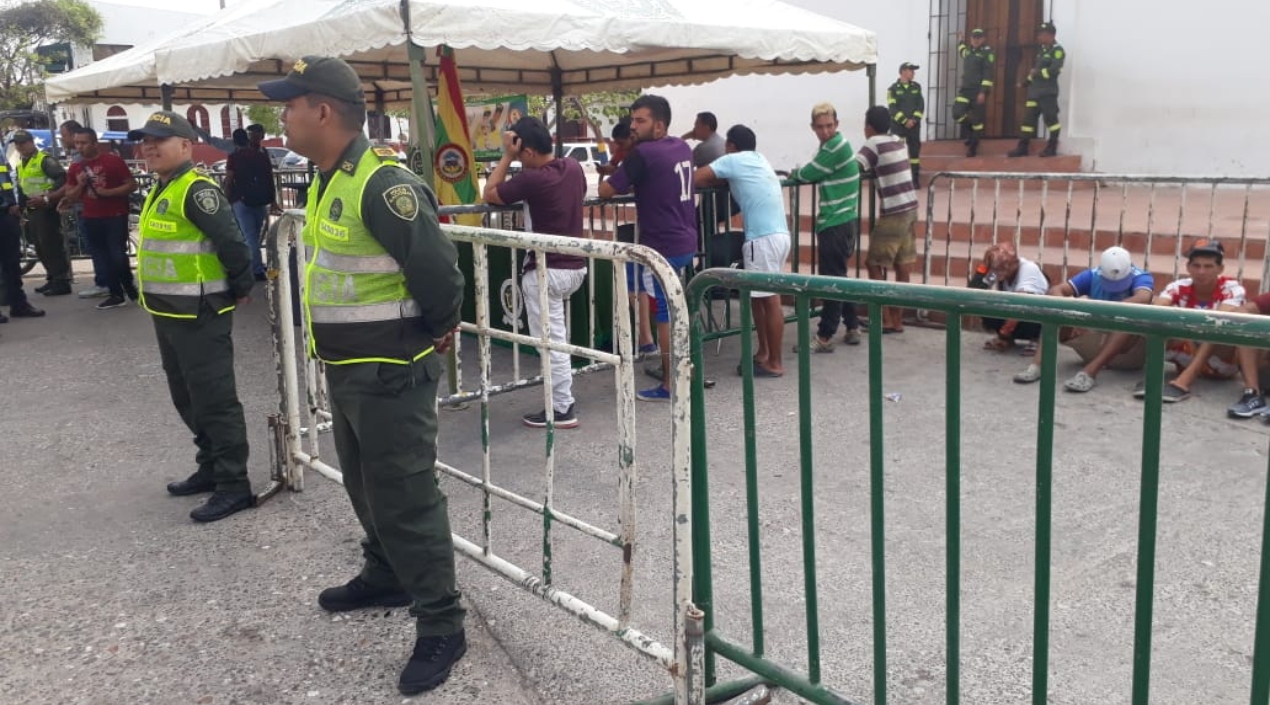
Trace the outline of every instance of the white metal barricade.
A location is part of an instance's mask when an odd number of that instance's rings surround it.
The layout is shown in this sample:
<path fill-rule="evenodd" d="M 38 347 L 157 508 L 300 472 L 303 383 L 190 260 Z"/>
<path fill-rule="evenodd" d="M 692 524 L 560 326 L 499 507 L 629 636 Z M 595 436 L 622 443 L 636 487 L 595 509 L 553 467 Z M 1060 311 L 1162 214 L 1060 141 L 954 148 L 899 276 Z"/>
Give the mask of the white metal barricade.
<path fill-rule="evenodd" d="M 692 576 L 690 430 L 690 328 L 682 283 L 665 259 L 646 247 L 624 243 L 444 224 L 443 229 L 455 242 L 472 245 L 476 310 L 475 321 L 463 321 L 461 331 L 476 338 L 480 385 L 474 390 L 462 391 L 457 350 L 450 355 L 450 394 L 437 402 L 442 405 L 481 403 L 482 468 L 470 473 L 439 460 L 437 472 L 477 489 L 483 495 L 482 534 L 476 541 L 454 534 L 455 550 L 570 614 L 610 634 L 630 648 L 664 666 L 673 679 L 676 705 L 704 703 L 702 615 L 691 603 Z M 492 477 L 488 404 L 494 395 L 541 384 L 549 420 L 552 414 L 551 365 L 543 363 L 540 375 L 522 377 L 517 363 L 512 382 L 494 385 L 491 343 L 497 340 L 515 346 L 533 346 L 545 363 L 553 350 L 592 361 L 574 374 L 613 369 L 615 375 L 618 447 L 618 527 L 615 532 L 570 515 L 554 503 L 555 462 L 548 439 L 541 501 L 497 485 Z M 669 476 L 672 493 L 673 551 L 672 593 L 674 602 L 673 643 L 665 646 L 631 623 L 636 579 L 633 560 L 639 546 L 635 497 L 637 473 L 635 363 L 625 262 L 645 266 L 662 282 L 671 314 L 671 466 Z M 299 310 L 292 288 L 293 262 L 305 262 L 302 238 L 303 211 L 289 211 L 269 229 L 270 300 L 281 403 L 279 414 L 272 418 L 274 475 L 290 489 L 301 490 L 305 467 L 336 481 L 343 481 L 341 471 L 326 460 L 319 437 L 330 427 L 331 413 L 321 363 L 299 353 L 308 349 L 308 328 L 294 313 Z M 495 327 L 490 310 L 489 249 L 531 250 L 542 263 L 546 252 L 587 258 L 593 281 L 596 261 L 612 261 L 613 350 L 549 340 L 546 267 L 537 267 L 542 336 L 535 337 Z M 622 550 L 617 615 L 611 615 L 558 586 L 551 575 L 550 545 L 555 524 L 561 524 Z M 544 560 L 540 574 L 516 565 L 496 552 L 493 527 L 495 499 L 544 517 Z M 596 292 L 594 280 L 588 289 L 594 331 Z"/>

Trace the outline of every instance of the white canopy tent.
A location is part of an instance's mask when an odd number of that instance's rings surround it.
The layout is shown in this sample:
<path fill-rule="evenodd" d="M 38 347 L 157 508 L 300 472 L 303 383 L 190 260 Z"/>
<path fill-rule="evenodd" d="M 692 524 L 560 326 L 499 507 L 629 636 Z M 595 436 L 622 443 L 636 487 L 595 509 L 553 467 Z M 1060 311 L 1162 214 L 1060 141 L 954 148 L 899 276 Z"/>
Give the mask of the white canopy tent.
<path fill-rule="evenodd" d="M 370 104 L 401 105 L 410 101 L 410 58 L 430 58 L 417 49 L 447 45 L 454 47 L 464 89 L 470 92 L 517 92 L 561 95 L 665 85 L 694 84 L 738 74 L 793 74 L 862 69 L 877 62 L 876 37 L 872 32 L 774 0 L 539 0 L 531 5 L 520 0 L 246 0 L 157 42 L 136 48 L 47 82 L 49 102 L 162 102 L 161 84 L 177 102 L 257 102 L 264 99 L 255 89 L 257 82 L 285 74 L 293 60 L 305 54 L 339 55 L 352 63 L 364 79 Z M 435 83 L 435 62 L 430 60 L 421 79 Z"/>

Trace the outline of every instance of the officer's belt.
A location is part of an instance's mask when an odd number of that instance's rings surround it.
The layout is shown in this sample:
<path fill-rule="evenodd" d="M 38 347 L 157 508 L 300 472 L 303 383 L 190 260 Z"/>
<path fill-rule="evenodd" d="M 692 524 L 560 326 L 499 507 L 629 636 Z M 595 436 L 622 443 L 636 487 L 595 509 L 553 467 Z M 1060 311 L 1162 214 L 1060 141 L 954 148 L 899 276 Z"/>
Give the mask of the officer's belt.
<path fill-rule="evenodd" d="M 421 317 L 420 305 L 413 299 L 405 301 L 358 305 L 321 305 L 310 301 L 310 318 L 313 323 L 323 324 L 362 323 L 378 322 Z"/>
<path fill-rule="evenodd" d="M 325 269 L 343 273 L 364 274 L 398 274 L 401 270 L 400 265 L 389 255 L 345 255 L 335 254 L 326 249 L 322 249 L 317 252 L 313 262 L 315 266 Z"/>

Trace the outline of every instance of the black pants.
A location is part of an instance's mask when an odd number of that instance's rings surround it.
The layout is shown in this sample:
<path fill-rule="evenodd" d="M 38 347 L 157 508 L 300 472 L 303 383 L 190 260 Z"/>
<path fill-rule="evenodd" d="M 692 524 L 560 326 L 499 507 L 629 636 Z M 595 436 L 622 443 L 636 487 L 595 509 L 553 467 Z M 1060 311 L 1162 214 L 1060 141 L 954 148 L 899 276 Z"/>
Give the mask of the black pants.
<path fill-rule="evenodd" d="M 96 278 L 110 290 L 111 295 L 122 297 L 126 291 L 130 292 L 135 290 L 130 260 L 127 253 L 128 231 L 128 216 L 126 215 L 83 219 L 86 236 L 90 245 Z"/>
<path fill-rule="evenodd" d="M 1025 106 L 1026 110 L 1024 119 L 1020 129 L 1022 138 L 1030 138 L 1035 136 L 1038 117 L 1042 118 L 1050 134 L 1055 137 L 1060 131 L 1058 99 L 1057 95 L 1049 95 L 1027 100 Z"/>
<path fill-rule="evenodd" d="M 911 130 L 902 124 L 892 124 L 892 134 L 905 140 L 907 145 L 910 165 L 913 167 L 920 167 L 921 138 L 920 133 L 921 124 L 919 120 Z"/>
<path fill-rule="evenodd" d="M 194 435 L 198 472 L 210 475 L 218 491 L 239 492 L 250 490 L 247 472 L 249 449 L 243 409 L 237 395 L 233 359 L 233 312 L 218 314 L 208 308 L 196 319 L 175 319 L 153 316 L 159 351 L 173 403 L 182 420 Z"/>
<path fill-rule="evenodd" d="M 72 279 L 70 260 L 67 253 L 65 236 L 61 229 L 61 220 L 56 210 L 45 208 L 26 210 L 26 225 L 28 240 L 34 244 L 39 259 L 46 272 L 46 279 L 49 283 L 68 286 Z"/>
<path fill-rule="evenodd" d="M 1041 324 L 1034 322 L 1019 321 L 1008 337 L 1012 340 L 1028 340 L 1032 341 L 1037 340 L 1041 337 Z M 1006 320 L 993 318 L 983 318 L 984 327 L 1001 335 L 1001 330 L 1007 322 Z"/>
<path fill-rule="evenodd" d="M 960 93 L 956 99 L 952 114 L 955 122 L 962 124 L 969 130 L 971 135 L 980 136 L 985 129 L 986 113 L 986 105 L 982 105 L 977 102 L 979 91 L 972 93 Z"/>
<path fill-rule="evenodd" d="M 21 307 L 28 302 L 22 286 L 21 257 L 21 233 L 19 220 L 7 214 L 7 207 L 3 207 L 4 211 L 0 213 L 0 278 L 3 282 L 7 305 L 11 307 Z"/>
<path fill-rule="evenodd" d="M 855 251 L 860 228 L 859 219 L 826 228 L 817 233 L 818 274 L 822 276 L 846 277 L 848 272 L 848 261 Z M 837 300 L 828 299 L 823 300 L 817 333 L 818 337 L 826 340 L 832 338 L 838 330 L 839 322 L 843 322 L 848 330 L 859 330 L 860 324 L 854 304 Z"/>

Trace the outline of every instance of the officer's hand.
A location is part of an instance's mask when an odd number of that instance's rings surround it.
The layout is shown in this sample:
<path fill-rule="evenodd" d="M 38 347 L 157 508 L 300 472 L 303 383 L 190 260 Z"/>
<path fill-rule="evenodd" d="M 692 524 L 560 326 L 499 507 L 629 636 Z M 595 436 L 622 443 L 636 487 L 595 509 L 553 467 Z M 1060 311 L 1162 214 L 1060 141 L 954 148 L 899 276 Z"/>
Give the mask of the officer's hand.
<path fill-rule="evenodd" d="M 434 339 L 434 351 L 441 354 L 447 353 L 452 345 L 453 341 L 454 331 L 450 331 L 443 337 L 438 339 Z"/>
<path fill-rule="evenodd" d="M 978 105 L 983 105 L 986 101 L 986 95 L 982 92 L 978 94 L 976 101 Z"/>
<path fill-rule="evenodd" d="M 237 305 L 244 306 L 248 305 L 253 301 L 250 295 L 237 299 Z"/>
<path fill-rule="evenodd" d="M 16 205 L 11 205 L 8 210 L 9 215 L 16 217 L 20 215 L 20 208 Z"/>
<path fill-rule="evenodd" d="M 905 124 L 907 128 L 911 129 L 912 128 L 916 125 L 916 121 L 912 119 L 908 119 Z"/>

